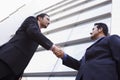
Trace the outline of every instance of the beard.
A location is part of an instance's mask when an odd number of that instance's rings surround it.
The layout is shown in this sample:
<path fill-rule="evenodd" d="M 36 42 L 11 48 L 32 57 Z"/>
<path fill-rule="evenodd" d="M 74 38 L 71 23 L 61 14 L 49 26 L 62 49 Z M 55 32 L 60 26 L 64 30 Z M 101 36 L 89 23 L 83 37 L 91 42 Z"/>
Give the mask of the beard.
<path fill-rule="evenodd" d="M 92 33 L 90 38 L 93 40 L 96 40 L 96 38 L 97 40 L 96 35 L 92 35 Z"/>

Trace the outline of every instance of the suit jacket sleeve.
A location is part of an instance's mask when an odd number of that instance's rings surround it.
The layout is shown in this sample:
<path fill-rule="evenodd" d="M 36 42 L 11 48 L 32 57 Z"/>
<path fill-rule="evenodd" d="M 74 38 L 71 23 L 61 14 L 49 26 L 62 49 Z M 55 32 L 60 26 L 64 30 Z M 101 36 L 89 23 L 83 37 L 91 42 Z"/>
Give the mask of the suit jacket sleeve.
<path fill-rule="evenodd" d="M 117 64 L 117 69 L 119 70 L 117 70 L 120 77 L 120 37 L 117 35 L 113 35 L 111 36 L 110 36 L 109 40 L 110 44 L 109 42 L 111 51 L 114 61 L 115 60 Z"/>
<path fill-rule="evenodd" d="M 80 64 L 82 62 L 75 59 L 68 55 L 67 54 L 66 59 L 63 59 L 63 64 L 67 66 L 76 70 L 79 70 Z"/>
<path fill-rule="evenodd" d="M 33 17 L 28 17 L 30 18 L 26 19 L 25 23 L 26 23 L 28 27 L 27 26 L 26 31 L 29 37 L 42 46 L 46 49 L 49 50 L 52 46 L 53 45 L 52 41 L 51 41 L 41 33 L 36 19 Z"/>

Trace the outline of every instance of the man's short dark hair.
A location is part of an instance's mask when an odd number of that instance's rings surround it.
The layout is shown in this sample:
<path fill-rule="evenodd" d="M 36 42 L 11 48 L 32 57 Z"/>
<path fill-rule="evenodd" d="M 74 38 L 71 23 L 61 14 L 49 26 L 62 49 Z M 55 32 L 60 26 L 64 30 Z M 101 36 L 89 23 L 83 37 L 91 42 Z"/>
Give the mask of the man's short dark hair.
<path fill-rule="evenodd" d="M 102 28 L 103 30 L 103 32 L 107 37 L 108 33 L 108 26 L 104 23 L 96 23 L 95 22 L 94 27 L 96 24 L 98 29 Z"/>
<path fill-rule="evenodd" d="M 49 15 L 45 13 L 40 13 L 42 14 L 37 15 L 36 19 L 38 20 L 38 17 L 44 18 L 44 16 L 49 16 Z"/>

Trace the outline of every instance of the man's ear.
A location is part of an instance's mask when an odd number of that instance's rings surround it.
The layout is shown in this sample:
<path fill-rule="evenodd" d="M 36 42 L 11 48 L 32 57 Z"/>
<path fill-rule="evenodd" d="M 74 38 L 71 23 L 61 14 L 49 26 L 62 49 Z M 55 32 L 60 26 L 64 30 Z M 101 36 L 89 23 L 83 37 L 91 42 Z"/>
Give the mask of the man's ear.
<path fill-rule="evenodd" d="M 42 17 L 38 17 L 38 20 L 42 20 Z"/>
<path fill-rule="evenodd" d="M 103 28 L 99 28 L 98 32 L 99 30 L 99 32 L 103 32 Z"/>

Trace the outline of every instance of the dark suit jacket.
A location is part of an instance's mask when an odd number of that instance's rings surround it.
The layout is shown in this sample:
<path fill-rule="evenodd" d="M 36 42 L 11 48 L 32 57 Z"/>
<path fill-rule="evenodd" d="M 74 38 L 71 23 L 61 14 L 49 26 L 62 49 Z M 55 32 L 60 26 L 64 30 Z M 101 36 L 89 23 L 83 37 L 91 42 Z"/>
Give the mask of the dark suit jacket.
<path fill-rule="evenodd" d="M 116 35 L 112 35 L 112 36 L 102 38 L 89 47 L 88 47 L 84 56 L 80 61 L 77 60 L 68 55 L 66 58 L 66 59 L 63 60 L 63 64 L 76 70 L 78 70 L 78 73 L 76 77 L 76 80 L 80 80 L 81 76 L 83 79 L 81 80 L 120 80 L 120 37 Z"/>
<path fill-rule="evenodd" d="M 48 50 L 52 47 L 53 43 L 43 35 L 40 31 L 37 21 L 37 19 L 31 16 L 29 17 L 22 23 L 21 27 L 17 30 L 15 35 L 14 35 L 12 39 L 10 39 L 7 43 L 0 47 L 0 59 L 6 63 L 16 74 L 18 74 L 24 71 L 24 70 L 28 64 L 30 60 L 35 52 L 39 44 L 44 47 L 44 48 Z"/>

